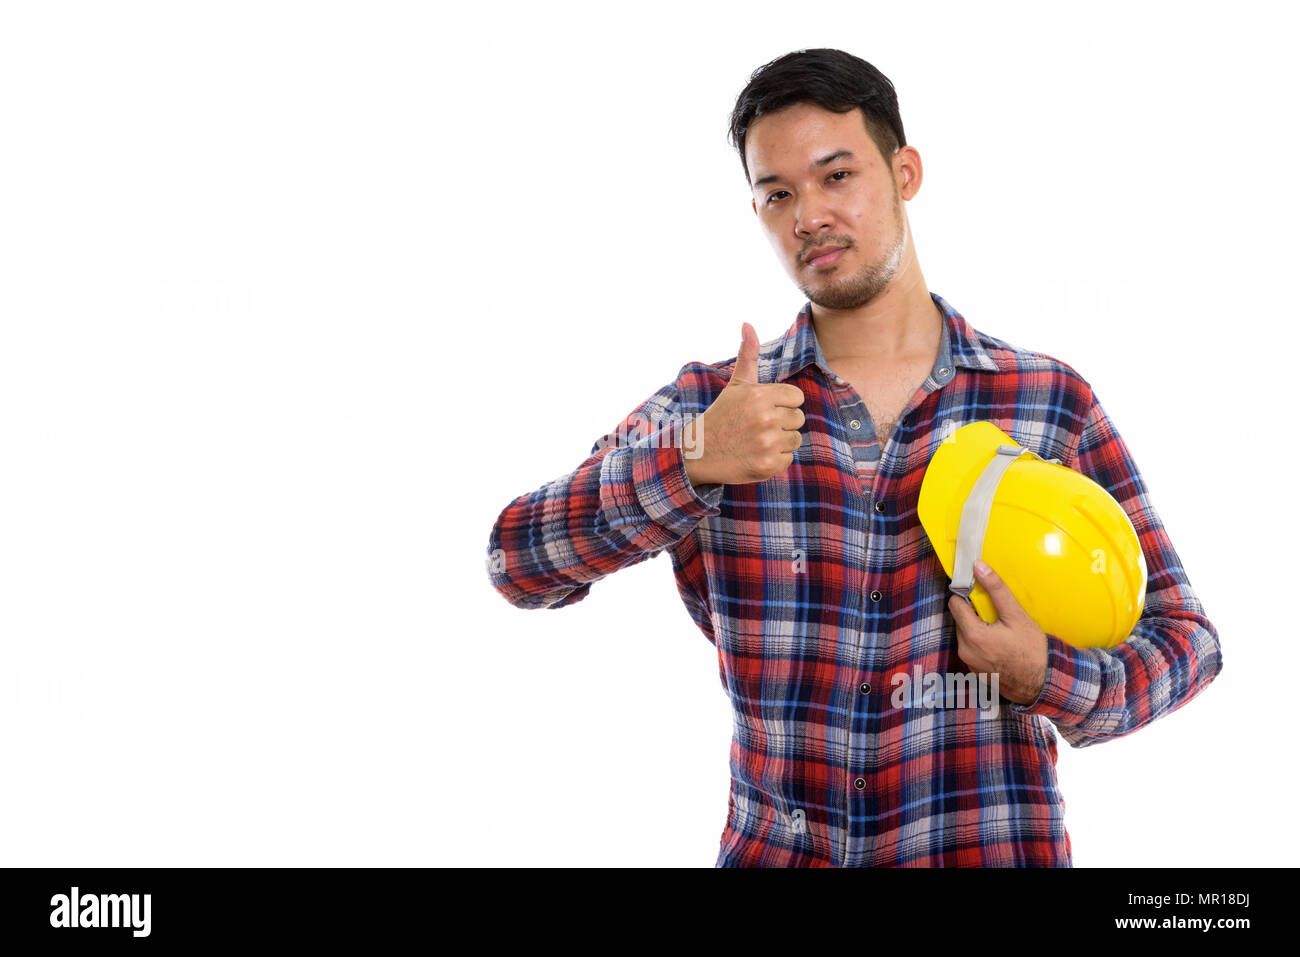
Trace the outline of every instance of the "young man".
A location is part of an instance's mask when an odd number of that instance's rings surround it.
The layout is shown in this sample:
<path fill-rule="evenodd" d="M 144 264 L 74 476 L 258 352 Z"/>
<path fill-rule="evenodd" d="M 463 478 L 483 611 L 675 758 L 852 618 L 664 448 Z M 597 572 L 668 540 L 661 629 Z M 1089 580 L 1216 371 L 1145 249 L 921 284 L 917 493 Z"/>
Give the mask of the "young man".
<path fill-rule="evenodd" d="M 601 440 L 573 472 L 513 501 L 499 516 L 488 544 L 495 589 L 520 608 L 558 608 L 579 601 L 602 576 L 668 550 L 686 609 L 718 651 L 720 678 L 735 707 L 731 793 L 717 866 L 1072 866 L 1057 778 L 1055 728 L 1072 747 L 1083 747 L 1128 734 L 1188 702 L 1222 669 L 1218 635 L 1196 598 L 1131 456 L 1085 379 L 1067 364 L 985 335 L 925 285 L 903 205 L 922 185 L 921 157 L 905 140 L 892 84 L 868 63 L 839 50 L 790 53 L 758 69 L 737 101 L 730 130 L 753 193 L 753 209 L 784 267 L 808 300 L 785 335 L 762 345 L 745 322 L 737 357 L 711 366 L 692 362 Z M 1120 502 L 1139 535 L 1149 579 L 1142 616 L 1126 641 L 1106 650 L 1076 648 L 1039 629 L 992 569 L 979 579 L 996 603 L 999 621 L 986 624 L 964 600 L 948 593 L 949 580 L 917 518 L 917 496 L 929 459 L 955 426 L 990 421 L 1019 443 L 1095 480 Z M 996 673 L 1002 708 L 898 706 L 900 675 Z"/>

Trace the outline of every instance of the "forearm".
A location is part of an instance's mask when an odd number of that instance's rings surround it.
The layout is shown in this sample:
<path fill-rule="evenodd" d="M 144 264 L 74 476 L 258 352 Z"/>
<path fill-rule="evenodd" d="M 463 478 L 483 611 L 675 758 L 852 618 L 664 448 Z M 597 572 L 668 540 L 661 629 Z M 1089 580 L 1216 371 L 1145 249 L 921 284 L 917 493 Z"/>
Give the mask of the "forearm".
<path fill-rule="evenodd" d="M 1139 538 L 1149 575 L 1142 615 L 1126 641 L 1111 648 L 1077 649 L 1049 635 L 1048 675 L 1042 691 L 1033 705 L 1012 707 L 1050 718 L 1071 747 L 1080 747 L 1125 735 L 1190 702 L 1222 669 L 1219 633 L 1204 612 L 1131 454 L 1095 397 L 1080 444 L 1075 466 L 1115 496 L 1130 518 Z"/>
<path fill-rule="evenodd" d="M 1052 720 L 1064 740 L 1074 748 L 1124 736 L 1181 707 L 1202 691 L 1223 668 L 1218 634 L 1193 597 L 1178 616 L 1142 618 L 1127 641 L 1108 649 L 1077 649 L 1049 635 L 1048 677 L 1038 698 L 1031 705 L 1012 705 L 1013 710 L 1042 715 Z"/>
<path fill-rule="evenodd" d="M 614 571 L 645 560 L 690 534 L 703 518 L 717 514 L 721 486 L 694 487 L 689 478 L 676 426 L 670 426 L 647 443 L 599 450 L 572 472 L 516 499 L 502 511 L 493 528 L 488 547 L 489 573 L 493 586 L 511 603 L 524 608 L 561 607 L 584 598 L 592 583 Z"/>

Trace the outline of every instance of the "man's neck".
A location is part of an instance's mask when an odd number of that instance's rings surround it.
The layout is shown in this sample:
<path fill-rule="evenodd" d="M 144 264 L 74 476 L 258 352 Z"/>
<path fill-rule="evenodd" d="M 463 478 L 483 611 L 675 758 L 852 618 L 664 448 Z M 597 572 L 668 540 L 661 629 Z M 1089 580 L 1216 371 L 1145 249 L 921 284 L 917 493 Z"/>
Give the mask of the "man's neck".
<path fill-rule="evenodd" d="M 819 345 L 827 362 L 849 359 L 865 359 L 887 364 L 902 362 L 921 356 L 936 356 L 941 338 L 943 316 L 922 281 L 908 288 L 892 287 L 871 302 L 855 310 L 828 310 L 812 304 L 812 318 Z"/>

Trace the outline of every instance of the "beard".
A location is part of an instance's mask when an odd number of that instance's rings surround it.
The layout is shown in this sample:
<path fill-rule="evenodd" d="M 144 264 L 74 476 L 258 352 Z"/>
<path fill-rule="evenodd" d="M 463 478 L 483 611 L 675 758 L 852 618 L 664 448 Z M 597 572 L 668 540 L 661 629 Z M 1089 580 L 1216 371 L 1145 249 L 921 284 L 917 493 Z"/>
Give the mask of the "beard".
<path fill-rule="evenodd" d="M 847 276 L 807 280 L 801 279 L 798 285 L 803 294 L 814 304 L 830 310 L 851 310 L 866 305 L 882 293 L 896 274 L 901 263 L 907 240 L 907 227 L 901 211 L 901 203 L 895 191 L 893 205 L 895 225 L 893 242 L 876 262 L 866 263 L 855 273 Z"/>

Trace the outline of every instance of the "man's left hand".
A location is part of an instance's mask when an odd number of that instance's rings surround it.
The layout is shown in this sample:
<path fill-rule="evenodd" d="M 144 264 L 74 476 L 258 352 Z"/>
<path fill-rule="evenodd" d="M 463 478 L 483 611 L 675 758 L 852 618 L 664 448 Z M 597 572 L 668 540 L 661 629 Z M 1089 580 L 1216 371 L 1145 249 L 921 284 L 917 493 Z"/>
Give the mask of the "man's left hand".
<path fill-rule="evenodd" d="M 959 657 L 978 673 L 998 673 L 999 694 L 1011 701 L 1023 705 L 1031 704 L 1038 698 L 1046 679 L 1048 654 L 1046 633 L 1031 619 L 996 572 L 979 560 L 974 565 L 977 581 L 989 593 L 999 620 L 991 624 L 983 621 L 966 599 L 954 594 L 949 598 L 949 608 L 956 622 Z M 988 571 L 980 572 L 981 565 Z"/>

